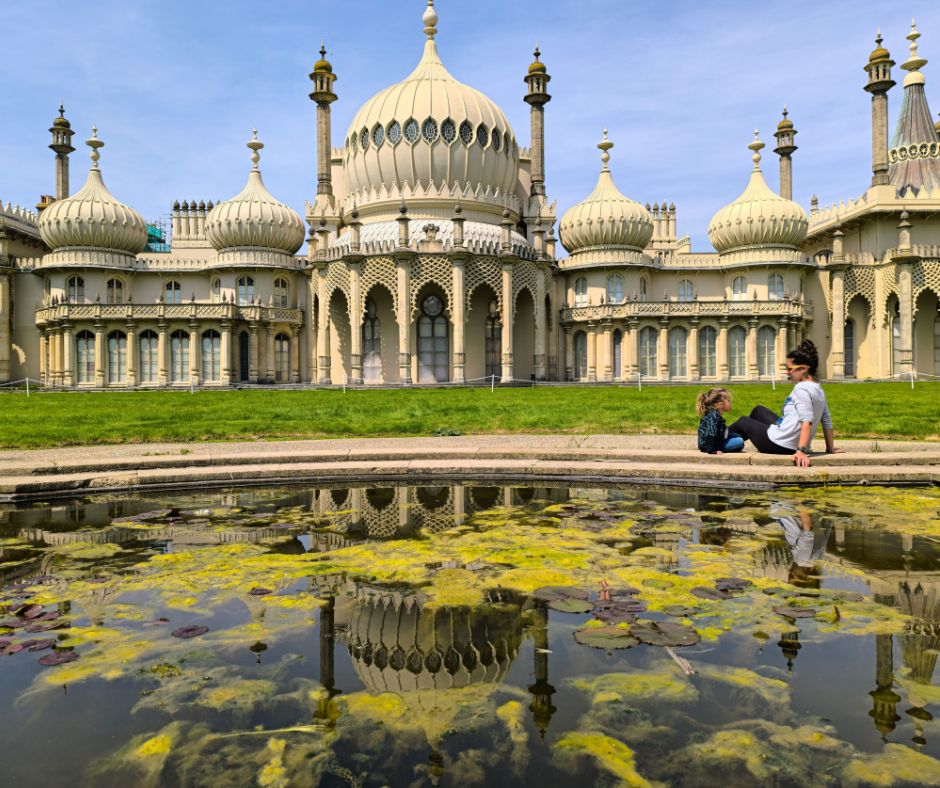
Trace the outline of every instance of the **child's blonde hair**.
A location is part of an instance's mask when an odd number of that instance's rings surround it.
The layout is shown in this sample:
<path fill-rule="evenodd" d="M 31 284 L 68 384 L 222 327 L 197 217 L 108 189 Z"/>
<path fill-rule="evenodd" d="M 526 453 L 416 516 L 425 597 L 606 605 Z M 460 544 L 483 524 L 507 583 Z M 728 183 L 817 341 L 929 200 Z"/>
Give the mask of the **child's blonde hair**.
<path fill-rule="evenodd" d="M 696 403 L 696 411 L 699 416 L 703 416 L 707 412 L 715 408 L 720 401 L 731 398 L 730 392 L 724 388 L 712 388 L 698 395 Z"/>

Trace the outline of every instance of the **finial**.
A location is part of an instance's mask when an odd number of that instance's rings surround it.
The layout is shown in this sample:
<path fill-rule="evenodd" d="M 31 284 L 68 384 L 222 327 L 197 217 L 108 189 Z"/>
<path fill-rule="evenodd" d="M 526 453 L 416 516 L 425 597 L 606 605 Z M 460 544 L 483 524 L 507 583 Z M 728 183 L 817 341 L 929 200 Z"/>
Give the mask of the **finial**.
<path fill-rule="evenodd" d="M 601 158 L 602 164 L 602 171 L 609 171 L 608 164 L 610 160 L 609 150 L 614 147 L 614 143 L 608 140 L 608 129 L 603 129 L 603 139 L 597 146 L 602 152 Z"/>
<path fill-rule="evenodd" d="M 788 109 L 786 103 L 783 108 L 782 115 L 785 120 L 788 116 Z"/>
<path fill-rule="evenodd" d="M 918 45 L 917 41 L 921 35 L 916 28 L 916 20 L 912 19 L 911 29 L 906 38 L 911 42 L 909 46 L 910 50 L 910 57 L 900 67 L 912 73 L 916 72 L 927 63 L 927 60 L 918 54 Z M 904 84 L 911 84 L 906 79 Z M 920 82 L 919 78 L 916 82 Z"/>
<path fill-rule="evenodd" d="M 759 140 L 759 132 L 756 128 L 754 131 L 754 139 L 748 146 L 749 149 L 753 151 L 752 160 L 754 163 L 754 171 L 760 171 L 759 162 L 760 164 L 761 158 L 760 151 L 765 147 L 764 143 Z"/>
<path fill-rule="evenodd" d="M 321 54 L 321 59 L 325 59 L 327 52 L 325 48 L 325 42 L 322 38 L 321 41 L 321 47 L 319 51 L 320 56 Z"/>
<path fill-rule="evenodd" d="M 259 151 L 265 146 L 262 142 L 258 140 L 257 133 L 257 129 L 253 127 L 253 138 L 247 143 L 247 147 L 252 150 L 251 159 L 253 163 L 253 170 L 258 170 L 259 166 L 260 156 Z"/>
<path fill-rule="evenodd" d="M 93 126 L 91 138 L 87 139 L 85 144 L 92 149 L 90 156 L 92 163 L 92 169 L 98 169 L 98 162 L 100 158 L 99 149 L 106 144 L 97 137 L 97 127 Z"/>
<path fill-rule="evenodd" d="M 64 103 L 60 102 L 60 106 L 58 110 L 59 112 L 60 117 L 64 117 Z"/>
<path fill-rule="evenodd" d="M 536 42 L 535 47 L 533 54 L 536 62 L 538 62 L 541 53 L 540 50 L 538 43 L 537 44 Z"/>
<path fill-rule="evenodd" d="M 876 37 L 875 39 L 877 47 L 881 47 L 883 40 L 881 32 L 879 26 L 876 31 Z"/>
<path fill-rule="evenodd" d="M 463 210 L 460 198 L 458 194 L 454 212 L 455 216 L 459 217 L 462 214 Z"/>
<path fill-rule="evenodd" d="M 429 40 L 433 40 L 437 33 L 438 15 L 435 9 L 433 0 L 427 0 L 427 7 L 423 13 L 422 20 L 425 26 L 424 31 Z"/>

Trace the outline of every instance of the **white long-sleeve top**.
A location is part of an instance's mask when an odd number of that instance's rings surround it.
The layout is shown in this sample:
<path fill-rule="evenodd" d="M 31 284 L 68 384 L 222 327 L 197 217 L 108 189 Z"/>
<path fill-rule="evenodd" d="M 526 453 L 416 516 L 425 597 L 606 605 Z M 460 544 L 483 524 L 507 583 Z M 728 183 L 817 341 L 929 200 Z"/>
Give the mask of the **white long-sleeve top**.
<path fill-rule="evenodd" d="M 777 423 L 768 428 L 767 436 L 775 443 L 786 448 L 795 450 L 798 448 L 801 425 L 805 422 L 811 422 L 810 442 L 812 440 L 820 423 L 826 429 L 832 429 L 832 422 L 825 394 L 822 388 L 817 382 L 809 381 L 798 382 L 784 401 L 782 416 Z"/>

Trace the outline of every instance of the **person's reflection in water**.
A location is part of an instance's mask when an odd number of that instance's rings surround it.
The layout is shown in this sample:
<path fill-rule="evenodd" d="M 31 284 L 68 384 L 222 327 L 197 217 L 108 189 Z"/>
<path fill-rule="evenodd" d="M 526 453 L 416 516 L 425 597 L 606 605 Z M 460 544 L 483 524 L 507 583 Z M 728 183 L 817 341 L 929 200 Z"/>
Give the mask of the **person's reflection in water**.
<path fill-rule="evenodd" d="M 820 588 L 819 572 L 814 563 L 824 558 L 832 525 L 826 523 L 814 526 L 812 515 L 809 509 L 801 507 L 797 510 L 782 504 L 776 504 L 771 507 L 770 515 L 782 525 L 785 539 L 791 551 L 791 564 L 789 568 L 788 582 L 801 587 Z"/>

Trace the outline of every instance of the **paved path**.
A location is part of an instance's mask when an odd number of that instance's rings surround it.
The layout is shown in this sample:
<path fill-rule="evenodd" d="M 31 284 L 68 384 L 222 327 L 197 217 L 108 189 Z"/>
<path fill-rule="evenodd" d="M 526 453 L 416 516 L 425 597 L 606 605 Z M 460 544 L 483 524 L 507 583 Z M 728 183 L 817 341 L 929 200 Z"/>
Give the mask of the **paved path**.
<path fill-rule="evenodd" d="M 940 443 L 860 440 L 839 441 L 846 453 L 814 456 L 811 469 L 795 469 L 790 458 L 746 452 L 713 457 L 696 452 L 694 436 L 658 435 L 488 435 L 433 438 L 396 438 L 212 443 L 115 445 L 38 450 L 0 451 L 0 500 L 7 501 L 109 491 L 248 484 L 352 480 L 413 482 L 432 479 L 465 478 L 511 481 L 648 482 L 702 485 L 730 488 L 812 483 L 852 484 L 940 483 Z"/>

